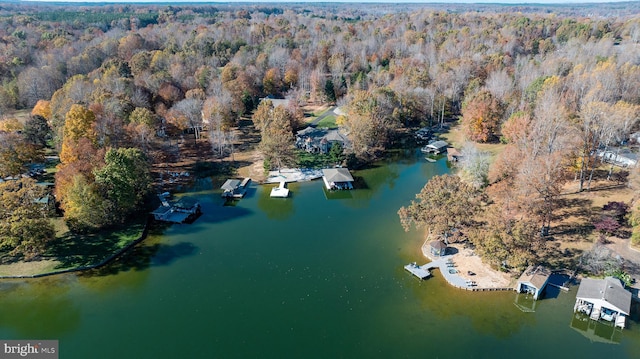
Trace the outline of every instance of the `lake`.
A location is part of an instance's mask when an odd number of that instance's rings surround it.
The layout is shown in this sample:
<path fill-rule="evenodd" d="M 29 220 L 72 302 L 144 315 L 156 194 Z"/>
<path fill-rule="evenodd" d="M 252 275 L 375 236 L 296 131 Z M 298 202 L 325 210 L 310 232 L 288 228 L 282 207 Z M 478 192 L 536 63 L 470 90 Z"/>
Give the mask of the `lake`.
<path fill-rule="evenodd" d="M 469 292 L 451 288 L 435 270 L 434 277 L 421 282 L 402 269 L 409 262 L 426 262 L 419 249 L 423 241 L 421 231 L 403 232 L 396 211 L 410 202 L 431 176 L 450 172 L 444 159 L 431 164 L 418 152 L 407 151 L 365 170 L 354 172 L 359 188 L 351 192 L 326 193 L 321 180 L 290 185 L 292 196 L 287 199 L 269 199 L 270 187 L 252 185 L 246 198 L 224 207 L 218 188 L 208 180 L 198 181 L 189 195 L 198 197 L 205 213 L 192 224 L 158 226 L 140 247 L 103 269 L 78 275 L 69 274 L 34 280 L 0 281 L 0 339 L 59 339 L 61 358 L 513 358 L 563 357 L 568 358 L 637 358 L 640 352 L 640 332 L 637 321 L 621 332 L 574 318 L 573 310 L 576 288 L 567 293 L 550 290 L 546 298 L 535 303 L 524 300 L 525 305 L 535 306 L 535 312 L 523 312 L 515 304 L 515 292 Z"/>

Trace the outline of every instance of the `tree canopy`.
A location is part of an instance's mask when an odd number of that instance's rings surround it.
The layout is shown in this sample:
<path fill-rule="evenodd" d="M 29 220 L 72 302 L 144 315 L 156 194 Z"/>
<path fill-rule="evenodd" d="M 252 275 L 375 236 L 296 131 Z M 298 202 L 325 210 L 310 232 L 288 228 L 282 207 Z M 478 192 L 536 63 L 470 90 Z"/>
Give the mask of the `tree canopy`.
<path fill-rule="evenodd" d="M 409 206 L 402 207 L 398 212 L 403 228 L 408 231 L 413 225 L 417 227 L 429 227 L 430 232 L 437 236 L 441 236 L 450 241 L 454 241 L 460 238 L 462 233 L 470 225 L 474 223 L 474 216 L 480 208 L 483 198 L 483 194 L 455 175 L 433 176 L 426 184 Z"/>

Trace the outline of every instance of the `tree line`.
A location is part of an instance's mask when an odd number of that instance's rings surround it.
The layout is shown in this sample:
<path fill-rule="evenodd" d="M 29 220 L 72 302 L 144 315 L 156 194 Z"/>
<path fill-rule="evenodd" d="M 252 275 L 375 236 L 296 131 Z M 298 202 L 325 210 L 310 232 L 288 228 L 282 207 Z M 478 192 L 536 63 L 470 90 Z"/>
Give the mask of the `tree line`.
<path fill-rule="evenodd" d="M 593 17 L 566 15 L 591 9 L 566 9 L 554 14 L 538 11 L 513 12 L 501 7 L 488 7 L 482 12 L 453 12 L 408 5 L 393 10 L 382 5 L 364 9 L 358 6 L 300 5 L 271 7 L 253 6 L 112 6 L 113 14 L 100 19 L 101 8 L 86 7 L 91 17 L 79 17 L 77 8 L 45 7 L 11 4 L 0 8 L 0 37 L 0 114 L 6 115 L 17 109 L 32 109 L 33 118 L 44 119 L 51 130 L 51 143 L 60 153 L 61 164 L 56 175 L 55 193 L 69 223 L 78 230 L 99 228 L 122 221 L 143 202 L 138 194 L 148 191 L 148 167 L 173 148 L 157 138 L 161 135 L 176 136 L 187 130 L 201 146 L 202 130 L 217 157 L 233 152 L 234 128 L 241 118 L 251 115 L 264 140 L 261 149 L 270 165 L 291 162 L 291 146 L 284 146 L 300 123 L 300 104 L 333 102 L 344 108 L 347 115 L 339 121 L 353 143 L 353 156 L 364 162 L 380 156 L 406 128 L 441 125 L 458 117 L 470 140 L 481 142 L 504 141 L 508 148 L 480 181 L 511 221 L 533 218 L 547 225 L 562 181 L 573 172 L 587 190 L 595 167 L 594 149 L 614 145 L 635 128 L 640 94 L 640 18 L 620 12 L 619 16 Z M 30 152 L 8 139 L 19 131 L 2 131 L 2 153 L 23 153 L 0 165 L 3 177 L 21 173 Z M 280 109 L 259 100 L 267 96 L 290 99 L 290 108 Z M 146 179 L 140 183 L 132 183 L 133 178 Z M 499 225 L 512 229 L 511 222 Z"/>

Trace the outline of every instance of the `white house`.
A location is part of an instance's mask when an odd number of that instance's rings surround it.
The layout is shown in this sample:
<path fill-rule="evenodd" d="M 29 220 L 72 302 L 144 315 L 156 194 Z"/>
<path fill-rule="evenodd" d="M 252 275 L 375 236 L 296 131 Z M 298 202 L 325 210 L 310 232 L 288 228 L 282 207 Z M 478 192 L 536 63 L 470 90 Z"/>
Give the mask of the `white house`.
<path fill-rule="evenodd" d="M 574 312 L 581 312 L 587 314 L 592 320 L 605 320 L 613 323 L 619 327 L 624 328 L 626 323 L 626 319 L 630 311 L 632 294 L 624 288 L 620 280 L 612 277 L 607 277 L 603 279 L 598 279 L 586 278 L 581 281 L 576 297 L 576 302 L 574 308 Z"/>

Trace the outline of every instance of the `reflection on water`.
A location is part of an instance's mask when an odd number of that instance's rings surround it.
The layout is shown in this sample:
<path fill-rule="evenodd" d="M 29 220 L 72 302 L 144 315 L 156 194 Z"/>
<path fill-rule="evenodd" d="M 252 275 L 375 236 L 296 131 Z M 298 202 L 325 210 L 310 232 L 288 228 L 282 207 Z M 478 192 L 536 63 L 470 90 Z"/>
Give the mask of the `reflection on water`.
<path fill-rule="evenodd" d="M 574 329 L 587 338 L 592 342 L 606 343 L 609 344 L 619 344 L 622 336 L 622 330 L 609 323 L 606 323 L 599 321 L 590 320 L 589 317 L 581 313 L 575 313 L 571 322 L 570 327 Z"/>
<path fill-rule="evenodd" d="M 36 280 L 13 280 L 3 281 L 0 286 L 0 322 L 3 328 L 8 328 L 12 338 L 35 338 L 42 339 L 57 338 L 61 335 L 76 331 L 81 320 L 81 315 L 78 307 L 68 292 L 71 285 L 68 281 L 71 277 L 59 277 Z"/>
<path fill-rule="evenodd" d="M 632 325 L 621 333 L 620 346 L 588 341 L 569 326 L 576 292 L 552 294 L 555 298 L 537 301 L 534 313 L 520 311 L 513 303 L 528 304 L 513 292 L 468 292 L 450 287 L 435 270 L 434 277 L 421 282 L 405 272 L 402 266 L 412 261 L 426 262 L 419 250 L 424 238 L 420 231 L 403 232 L 396 211 L 411 201 L 431 176 L 448 172 L 444 161 L 429 163 L 413 150 L 398 152 L 394 163 L 381 163 L 353 173 L 365 185 L 349 193 L 349 198 L 328 200 L 321 181 L 293 185 L 291 199 L 271 199 L 267 187 L 256 186 L 253 196 L 236 201 L 234 206 L 224 206 L 218 188 L 203 180 L 190 195 L 199 198 L 203 214 L 192 224 L 158 225 L 140 246 L 107 267 L 78 275 L 68 275 L 36 280 L 0 282 L 0 338 L 59 338 L 66 358 L 209 358 L 213 357 L 260 358 L 398 358 L 403 357 L 456 358 L 513 358 L 563 357 L 600 358 L 604 355 L 613 358 L 635 357 L 640 341 L 640 331 Z M 103 348 L 102 356 L 96 356 L 95 347 Z"/>

